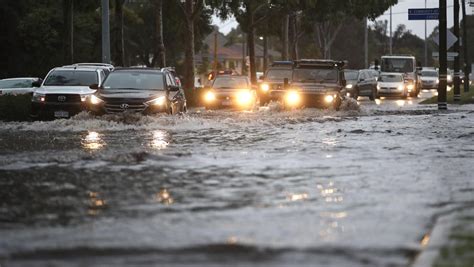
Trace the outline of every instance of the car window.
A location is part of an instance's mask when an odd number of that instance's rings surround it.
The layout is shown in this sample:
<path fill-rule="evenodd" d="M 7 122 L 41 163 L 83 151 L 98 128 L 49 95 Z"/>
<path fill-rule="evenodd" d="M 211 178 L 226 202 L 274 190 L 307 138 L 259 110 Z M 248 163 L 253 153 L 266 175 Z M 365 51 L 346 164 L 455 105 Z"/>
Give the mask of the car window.
<path fill-rule="evenodd" d="M 345 79 L 348 80 L 353 80 L 353 81 L 358 79 L 359 73 L 358 71 L 346 71 L 344 72 L 345 76 Z"/>
<path fill-rule="evenodd" d="M 322 69 L 302 68 L 298 68 L 300 69 L 295 69 L 293 72 L 293 76 L 292 80 L 296 82 L 312 82 L 310 81 L 317 82 L 324 82 L 322 81 L 331 82 L 336 82 L 338 79 L 338 70 L 334 69 Z"/>
<path fill-rule="evenodd" d="M 168 72 L 166 75 L 166 81 L 168 86 L 173 86 L 175 85 L 174 80 Z"/>
<path fill-rule="evenodd" d="M 214 81 L 213 86 L 211 87 L 218 89 L 230 89 L 241 88 L 245 88 L 249 87 L 249 83 L 247 78 L 243 77 L 217 77 Z"/>
<path fill-rule="evenodd" d="M 269 69 L 266 74 L 265 77 L 265 79 L 270 80 L 284 80 L 285 78 L 290 79 L 291 79 L 293 70 L 289 69 Z"/>
<path fill-rule="evenodd" d="M 403 80 L 403 76 L 399 75 L 381 75 L 379 81 L 382 82 L 402 82 Z"/>
<path fill-rule="evenodd" d="M 49 74 L 44 83 L 45 86 L 89 86 L 93 84 L 98 84 L 98 74 L 95 70 L 93 71 L 66 70 L 56 70 Z"/>
<path fill-rule="evenodd" d="M 1 80 L 0 83 L 0 88 L 31 88 L 33 80 L 31 79 L 23 79 L 21 80 Z"/>
<path fill-rule="evenodd" d="M 438 73 L 435 71 L 422 71 L 421 75 L 425 77 L 438 77 Z"/>
<path fill-rule="evenodd" d="M 108 76 L 104 82 L 103 87 L 105 91 L 121 89 L 151 90 L 164 90 L 164 78 L 162 73 L 142 72 L 135 72 L 137 71 L 130 72 L 120 71 L 118 72 L 111 72 Z"/>

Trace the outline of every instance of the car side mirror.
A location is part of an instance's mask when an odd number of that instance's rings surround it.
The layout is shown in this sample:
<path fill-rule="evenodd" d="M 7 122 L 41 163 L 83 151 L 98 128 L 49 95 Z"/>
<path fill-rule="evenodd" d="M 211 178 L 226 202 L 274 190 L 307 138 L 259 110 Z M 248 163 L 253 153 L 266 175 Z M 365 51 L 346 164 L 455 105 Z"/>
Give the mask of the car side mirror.
<path fill-rule="evenodd" d="M 173 85 L 169 86 L 169 91 L 171 91 L 175 92 L 180 90 L 180 87 L 178 86 Z"/>
<path fill-rule="evenodd" d="M 345 87 L 346 87 L 347 83 L 347 82 L 344 78 L 341 82 L 342 86 Z"/>
<path fill-rule="evenodd" d="M 37 80 L 39 81 L 36 81 L 32 82 L 32 87 L 34 87 L 39 88 L 41 85 L 41 81 Z"/>
<path fill-rule="evenodd" d="M 97 84 L 93 84 L 88 87 L 93 90 L 98 90 L 99 89 L 99 85 Z"/>

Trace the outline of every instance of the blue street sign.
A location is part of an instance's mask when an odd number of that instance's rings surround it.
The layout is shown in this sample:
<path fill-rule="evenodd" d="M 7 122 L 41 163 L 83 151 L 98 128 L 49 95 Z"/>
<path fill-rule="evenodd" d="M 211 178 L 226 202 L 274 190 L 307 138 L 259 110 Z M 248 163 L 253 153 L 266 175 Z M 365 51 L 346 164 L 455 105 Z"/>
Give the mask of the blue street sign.
<path fill-rule="evenodd" d="M 438 20 L 439 18 L 439 8 L 431 8 L 427 9 L 422 8 L 418 9 L 409 9 L 408 12 L 408 19 L 411 20 Z"/>

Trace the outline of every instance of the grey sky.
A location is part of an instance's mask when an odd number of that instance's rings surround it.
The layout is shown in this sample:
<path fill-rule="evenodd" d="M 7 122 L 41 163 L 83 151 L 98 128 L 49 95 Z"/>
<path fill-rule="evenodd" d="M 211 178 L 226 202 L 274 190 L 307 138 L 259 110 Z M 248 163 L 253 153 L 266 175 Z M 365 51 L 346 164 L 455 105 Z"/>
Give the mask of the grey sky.
<path fill-rule="evenodd" d="M 415 34 L 424 39 L 424 21 L 408 21 L 408 8 L 425 8 L 425 0 L 399 0 L 399 3 L 392 8 L 393 18 L 393 31 L 395 31 L 397 25 L 401 24 L 405 24 L 408 30 L 411 30 Z M 221 21 L 221 20 L 217 18 L 213 18 L 214 23 L 220 27 L 220 31 L 224 33 L 228 33 L 232 28 L 237 26 L 237 22 L 233 19 L 225 21 Z M 452 27 L 453 23 L 453 7 L 454 0 L 447 0 L 448 4 L 448 27 Z M 428 36 L 438 24 L 437 21 L 428 21 L 427 24 L 428 32 Z M 437 8 L 440 0 L 427 0 L 427 8 Z M 389 20 L 389 10 L 383 15 L 376 19 L 378 20 Z M 472 14 L 472 8 L 467 7 L 468 14 Z"/>

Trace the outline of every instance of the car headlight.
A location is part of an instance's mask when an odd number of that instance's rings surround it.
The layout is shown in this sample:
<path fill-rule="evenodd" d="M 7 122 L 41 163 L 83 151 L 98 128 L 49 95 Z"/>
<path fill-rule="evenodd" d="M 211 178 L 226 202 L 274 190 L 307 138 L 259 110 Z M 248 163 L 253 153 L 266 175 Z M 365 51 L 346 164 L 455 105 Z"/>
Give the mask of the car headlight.
<path fill-rule="evenodd" d="M 377 85 L 377 90 L 380 90 L 381 89 L 380 85 Z"/>
<path fill-rule="evenodd" d="M 447 75 L 447 81 L 450 82 L 452 81 L 452 75 Z"/>
<path fill-rule="evenodd" d="M 269 84 L 266 83 L 262 83 L 260 87 L 263 92 L 268 92 L 270 88 Z"/>
<path fill-rule="evenodd" d="M 414 85 L 413 84 L 409 84 L 407 87 L 407 89 L 411 91 L 412 90 L 414 89 Z"/>
<path fill-rule="evenodd" d="M 437 79 L 436 82 L 436 84 L 439 84 L 439 79 Z"/>
<path fill-rule="evenodd" d="M 285 97 L 286 103 L 287 104 L 290 106 L 296 106 L 300 104 L 301 98 L 300 94 L 296 91 L 294 90 L 292 90 L 288 92 Z"/>
<path fill-rule="evenodd" d="M 166 98 L 165 96 L 161 96 L 157 98 L 152 100 L 153 101 L 149 101 L 148 103 L 155 106 L 164 106 L 166 103 Z"/>
<path fill-rule="evenodd" d="M 33 94 L 32 101 L 35 102 L 45 102 L 45 94 L 37 93 L 36 92 Z"/>
<path fill-rule="evenodd" d="M 207 102 L 211 102 L 215 101 L 216 98 L 215 93 L 214 93 L 210 91 L 209 91 L 205 94 L 204 99 Z"/>
<path fill-rule="evenodd" d="M 253 97 L 250 91 L 242 91 L 237 94 L 237 101 L 239 105 L 247 105 L 251 103 L 253 98 Z"/>
<path fill-rule="evenodd" d="M 89 103 L 93 105 L 97 105 L 102 103 L 103 101 L 103 100 L 94 95 L 91 95 L 89 98 Z"/>
<path fill-rule="evenodd" d="M 404 90 L 404 86 L 403 85 L 399 85 L 398 88 L 399 91 L 403 91 Z"/>
<path fill-rule="evenodd" d="M 353 87 L 353 85 L 351 84 L 347 84 L 345 88 L 348 89 L 352 89 Z"/>
<path fill-rule="evenodd" d="M 81 100 L 82 102 L 86 102 L 89 96 L 90 95 L 81 95 Z"/>
<path fill-rule="evenodd" d="M 324 101 L 329 104 L 330 102 L 331 104 L 334 100 L 336 98 L 332 95 L 327 95 L 324 97 Z"/>

